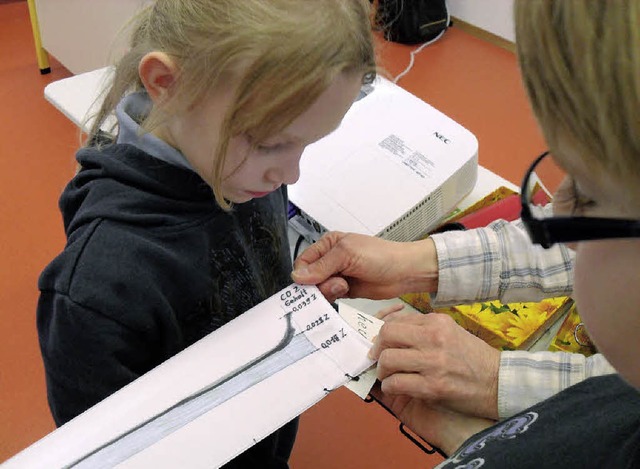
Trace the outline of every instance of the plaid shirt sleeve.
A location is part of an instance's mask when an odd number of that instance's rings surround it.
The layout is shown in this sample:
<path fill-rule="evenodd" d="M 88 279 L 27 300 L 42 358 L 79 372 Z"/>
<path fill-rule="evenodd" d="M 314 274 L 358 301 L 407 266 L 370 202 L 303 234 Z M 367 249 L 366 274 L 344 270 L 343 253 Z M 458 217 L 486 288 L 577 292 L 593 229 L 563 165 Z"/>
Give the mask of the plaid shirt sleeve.
<path fill-rule="evenodd" d="M 555 394 L 572 385 L 591 377 L 615 373 L 614 369 L 600 353 L 589 357 L 577 353 L 553 352 L 502 351 L 501 356 L 498 389 L 498 411 L 500 419 L 507 418 Z"/>
<path fill-rule="evenodd" d="M 454 231 L 433 235 L 438 257 L 439 271 L 438 293 L 432 299 L 437 306 L 460 304 L 486 300 L 499 299 L 504 302 L 537 301 L 549 297 L 569 295 L 574 284 L 572 276 L 574 253 L 564 245 L 556 245 L 547 250 L 539 246 L 532 244 L 520 220 L 513 222 L 499 220 L 486 227 L 467 231 Z"/>
<path fill-rule="evenodd" d="M 563 245 L 557 245 L 547 250 L 532 244 L 520 220 L 513 222 L 499 220 L 484 228 L 466 231 L 453 231 L 431 236 L 436 245 L 439 267 L 439 279 L 438 292 L 432 299 L 436 305 L 452 305 L 499 298 L 504 303 L 520 301 L 538 301 L 546 297 L 570 295 L 573 287 L 573 267 L 574 253 Z M 579 354 L 556 352 L 503 351 L 501 355 L 498 389 L 498 409 L 500 418 L 509 417 L 589 377 L 616 372 L 600 353 L 588 358 Z"/>

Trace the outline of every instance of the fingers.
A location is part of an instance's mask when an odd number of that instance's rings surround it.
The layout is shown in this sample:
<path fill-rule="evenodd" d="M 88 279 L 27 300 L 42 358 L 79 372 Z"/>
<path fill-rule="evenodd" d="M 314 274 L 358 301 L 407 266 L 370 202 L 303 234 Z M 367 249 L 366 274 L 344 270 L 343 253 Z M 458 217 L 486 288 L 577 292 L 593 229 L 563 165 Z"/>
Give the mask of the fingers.
<path fill-rule="evenodd" d="M 399 373 L 419 373 L 429 366 L 424 354 L 414 349 L 404 348 L 406 349 L 387 349 L 382 352 L 379 358 L 377 366 L 377 378 L 381 381 L 392 375 Z"/>
<path fill-rule="evenodd" d="M 416 342 L 416 334 L 419 334 L 419 327 L 413 324 L 404 324 L 405 316 L 391 323 L 387 322 L 382 326 L 372 348 L 369 353 L 369 357 L 374 360 L 378 359 L 382 350 L 390 348 L 408 348 Z M 409 321 L 413 319 L 408 317 L 415 315 L 406 315 Z"/>
<path fill-rule="evenodd" d="M 383 351 L 377 366 L 377 378 L 381 383 L 383 393 L 391 395 L 404 395 L 429 401 L 432 405 L 439 403 L 450 394 L 449 382 L 442 377 L 443 370 L 438 369 L 438 358 L 418 351 L 414 349 L 391 349 Z M 430 362 L 434 360 L 435 364 Z"/>
<path fill-rule="evenodd" d="M 347 296 L 349 291 L 349 286 L 347 282 L 344 278 L 340 277 L 331 277 L 325 281 L 317 285 L 317 286 L 325 298 L 330 302 L 335 302 L 337 298 L 342 298 Z"/>
<path fill-rule="evenodd" d="M 381 390 L 385 395 L 394 396 L 400 395 L 412 397 L 425 400 L 434 404 L 438 403 L 436 398 L 435 402 L 431 402 L 433 396 L 426 392 L 429 388 L 424 377 L 416 373 L 395 373 L 381 380 Z"/>
<path fill-rule="evenodd" d="M 460 328 L 451 317 L 445 314 L 433 313 L 425 314 L 408 310 L 388 313 L 385 318 L 385 323 L 381 328 L 373 347 L 369 355 L 373 359 L 377 359 L 382 350 L 390 348 L 418 348 L 441 347 L 444 341 Z"/>
<path fill-rule="evenodd" d="M 334 248 L 340 239 L 345 235 L 339 232 L 332 232 L 322 236 L 319 240 L 304 251 L 294 262 L 294 269 L 292 273 L 292 277 L 295 282 L 303 284 L 317 284 L 326 280 L 335 274 L 341 271 L 345 262 L 345 253 L 336 252 Z"/>
<path fill-rule="evenodd" d="M 406 304 L 402 303 L 398 303 L 393 305 L 392 305 L 379 311 L 375 314 L 375 317 L 379 319 L 385 319 L 385 317 L 403 310 Z"/>

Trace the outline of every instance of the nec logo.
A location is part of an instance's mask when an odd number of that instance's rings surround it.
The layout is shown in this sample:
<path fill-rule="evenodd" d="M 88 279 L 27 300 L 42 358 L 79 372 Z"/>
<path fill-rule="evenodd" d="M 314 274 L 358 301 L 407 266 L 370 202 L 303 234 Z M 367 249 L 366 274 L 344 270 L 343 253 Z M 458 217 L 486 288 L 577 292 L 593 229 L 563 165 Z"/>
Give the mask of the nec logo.
<path fill-rule="evenodd" d="M 444 143 L 447 144 L 451 143 L 451 140 L 446 137 L 443 135 L 437 132 L 434 132 L 433 135 Z"/>

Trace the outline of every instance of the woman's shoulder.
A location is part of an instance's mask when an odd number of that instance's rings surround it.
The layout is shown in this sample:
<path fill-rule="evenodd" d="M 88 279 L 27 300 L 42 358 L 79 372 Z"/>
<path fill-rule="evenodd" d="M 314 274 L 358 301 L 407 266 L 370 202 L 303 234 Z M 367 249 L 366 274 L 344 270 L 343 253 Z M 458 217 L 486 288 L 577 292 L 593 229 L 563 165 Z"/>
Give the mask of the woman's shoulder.
<path fill-rule="evenodd" d="M 587 379 L 574 385 L 552 397 L 510 418 L 500 422 L 467 440 L 442 468 L 456 467 L 463 462 L 477 464 L 481 461 L 489 467 L 513 467 L 514 461 L 519 461 L 518 466 L 523 468 L 554 467 L 633 467 L 627 464 L 618 465 L 613 461 L 629 461 L 640 456 L 640 394 L 616 374 Z"/>

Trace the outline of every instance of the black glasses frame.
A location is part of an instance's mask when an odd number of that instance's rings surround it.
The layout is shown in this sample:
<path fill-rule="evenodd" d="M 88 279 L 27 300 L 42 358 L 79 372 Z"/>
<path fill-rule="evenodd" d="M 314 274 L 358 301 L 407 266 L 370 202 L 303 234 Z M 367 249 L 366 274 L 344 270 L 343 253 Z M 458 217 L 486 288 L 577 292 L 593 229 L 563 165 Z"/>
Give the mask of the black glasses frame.
<path fill-rule="evenodd" d="M 540 162 L 550 154 L 546 151 L 534 160 L 524 177 L 521 189 L 521 219 L 533 243 L 539 244 L 546 249 L 557 243 L 564 243 L 605 239 L 624 238 L 633 238 L 640 237 L 640 220 L 570 216 L 554 217 L 540 219 L 533 217 L 530 209 L 529 192 L 529 185 L 531 176 Z"/>

